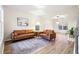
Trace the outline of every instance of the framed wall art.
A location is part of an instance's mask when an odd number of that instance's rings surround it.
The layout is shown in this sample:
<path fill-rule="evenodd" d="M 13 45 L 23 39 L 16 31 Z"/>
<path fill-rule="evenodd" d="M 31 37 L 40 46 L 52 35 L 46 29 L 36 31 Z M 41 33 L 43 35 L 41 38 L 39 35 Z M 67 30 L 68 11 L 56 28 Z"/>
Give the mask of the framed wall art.
<path fill-rule="evenodd" d="M 17 26 L 28 26 L 29 24 L 29 18 L 19 17 L 17 17 Z"/>

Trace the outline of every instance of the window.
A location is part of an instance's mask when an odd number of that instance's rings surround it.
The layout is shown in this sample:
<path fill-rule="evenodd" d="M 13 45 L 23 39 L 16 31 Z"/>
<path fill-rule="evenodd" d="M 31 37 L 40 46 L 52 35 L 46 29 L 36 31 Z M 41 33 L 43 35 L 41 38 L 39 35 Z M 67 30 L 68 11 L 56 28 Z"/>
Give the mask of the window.
<path fill-rule="evenodd" d="M 62 26 L 60 24 L 59 26 L 59 30 L 62 30 Z"/>
<path fill-rule="evenodd" d="M 61 30 L 67 30 L 69 28 L 67 26 L 59 25 L 58 24 L 58 29 Z"/>
<path fill-rule="evenodd" d="M 68 29 L 67 26 L 63 26 L 63 30 L 67 30 Z"/>

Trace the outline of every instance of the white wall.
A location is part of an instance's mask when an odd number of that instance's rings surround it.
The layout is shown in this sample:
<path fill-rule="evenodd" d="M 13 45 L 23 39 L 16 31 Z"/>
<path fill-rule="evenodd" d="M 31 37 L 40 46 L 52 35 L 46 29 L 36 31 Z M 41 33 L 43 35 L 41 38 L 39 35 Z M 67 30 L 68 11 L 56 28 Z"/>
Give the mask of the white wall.
<path fill-rule="evenodd" d="M 66 10 L 63 10 L 61 12 L 60 11 L 59 12 L 54 12 L 55 10 L 54 11 L 52 9 L 51 14 L 49 14 L 40 17 L 40 19 L 38 20 L 38 18 L 37 18 L 38 16 L 36 16 L 26 11 L 26 12 L 22 10 L 20 10 L 20 11 L 16 9 L 11 9 L 12 8 L 4 7 L 4 28 L 5 30 L 4 30 L 4 33 L 5 33 L 5 40 L 7 40 L 7 38 L 9 38 L 11 33 L 13 32 L 13 30 L 16 30 L 16 29 L 34 29 L 35 27 L 36 22 L 38 22 L 39 21 L 41 25 L 40 25 L 41 26 L 41 30 L 43 30 L 43 29 L 54 29 L 55 31 L 58 31 L 57 24 L 56 24 L 56 20 L 50 18 L 54 17 L 56 14 L 63 14 L 63 15 L 66 14 L 68 16 L 66 17 L 65 22 L 68 23 L 68 28 L 70 28 L 74 26 L 75 27 L 76 26 L 77 13 L 78 13 L 78 10 L 74 8 L 70 8 Z M 25 17 L 25 18 L 30 18 L 30 20 L 29 20 L 29 26 L 28 27 L 17 27 L 17 17 Z M 53 9 L 53 8 L 52 8 Z M 52 13 L 53 12 L 53 13 Z M 50 15 L 51 15 L 51 16 Z M 62 32 L 62 31 L 61 31 Z"/>

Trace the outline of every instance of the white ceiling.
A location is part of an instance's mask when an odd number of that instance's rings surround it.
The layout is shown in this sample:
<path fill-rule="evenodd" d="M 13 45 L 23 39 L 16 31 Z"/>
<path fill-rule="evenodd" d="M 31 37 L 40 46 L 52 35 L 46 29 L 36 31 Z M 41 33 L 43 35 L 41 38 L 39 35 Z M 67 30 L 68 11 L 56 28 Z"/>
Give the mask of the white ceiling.
<path fill-rule="evenodd" d="M 63 15 L 69 13 L 73 14 L 73 12 L 76 12 L 77 13 L 79 9 L 78 10 L 78 6 L 74 5 L 43 5 L 46 7 L 42 8 L 37 8 L 36 6 L 32 5 L 5 5 L 4 8 L 7 8 L 11 10 L 15 10 L 23 12 L 28 12 L 34 14 L 47 15 L 52 16 L 59 15 Z"/>

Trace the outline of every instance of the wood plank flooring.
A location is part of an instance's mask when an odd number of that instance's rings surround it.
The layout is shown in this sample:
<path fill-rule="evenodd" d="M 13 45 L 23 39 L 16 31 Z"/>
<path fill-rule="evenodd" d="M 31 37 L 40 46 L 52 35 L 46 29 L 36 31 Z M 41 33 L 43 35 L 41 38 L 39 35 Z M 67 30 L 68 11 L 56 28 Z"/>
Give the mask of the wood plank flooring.
<path fill-rule="evenodd" d="M 46 44 L 47 44 L 33 51 L 34 51 L 28 54 L 73 54 L 73 49 L 74 49 L 74 39 L 72 39 L 72 41 L 71 40 L 69 40 L 70 39 L 68 35 L 65 35 L 65 34 L 60 34 L 60 33 L 57 33 L 56 40 L 55 41 L 52 41 Z M 12 51 L 12 48 L 8 46 L 9 44 L 5 44 L 4 53 L 6 53 L 6 54 L 11 54 Z M 20 48 L 17 47 L 19 51 L 20 50 Z M 23 43 L 20 41 L 21 44 Z M 22 45 L 24 47 L 24 45 Z M 28 45 L 29 47 L 30 45 Z M 22 47 L 21 49 L 23 49 Z M 25 42 L 26 43 L 26 42 Z M 11 43 L 10 44 L 11 44 Z M 16 46 L 15 47 L 16 47 Z"/>

